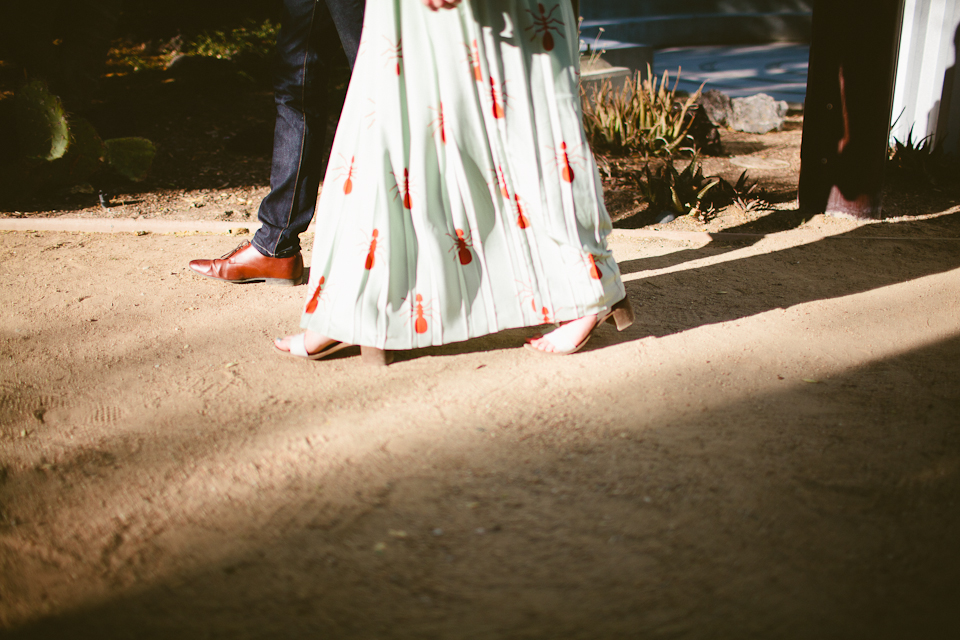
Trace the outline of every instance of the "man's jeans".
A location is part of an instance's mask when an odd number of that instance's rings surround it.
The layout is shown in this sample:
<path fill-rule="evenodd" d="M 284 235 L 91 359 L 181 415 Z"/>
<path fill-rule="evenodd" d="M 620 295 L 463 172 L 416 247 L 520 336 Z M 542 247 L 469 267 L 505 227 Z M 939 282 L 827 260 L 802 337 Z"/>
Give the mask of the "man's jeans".
<path fill-rule="evenodd" d="M 263 255 L 281 258 L 290 257 L 300 250 L 299 235 L 306 230 L 313 217 L 321 178 L 328 116 L 327 99 L 332 61 L 341 54 L 337 34 L 352 69 L 356 58 L 363 20 L 364 0 L 284 0 L 281 27 L 277 43 L 278 62 L 276 71 L 275 94 L 277 113 L 269 194 L 261 201 L 259 219 L 262 225 L 251 242 Z"/>

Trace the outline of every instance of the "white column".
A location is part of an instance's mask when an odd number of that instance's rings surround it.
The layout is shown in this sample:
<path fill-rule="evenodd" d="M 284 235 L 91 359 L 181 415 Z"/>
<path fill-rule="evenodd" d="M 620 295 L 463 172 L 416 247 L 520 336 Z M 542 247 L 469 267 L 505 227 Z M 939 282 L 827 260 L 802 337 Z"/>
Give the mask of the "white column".
<path fill-rule="evenodd" d="M 904 16 L 899 55 L 892 116 L 896 123 L 891 133 L 892 138 L 905 141 L 912 127 L 914 141 L 930 136 L 935 140 L 944 142 L 945 151 L 960 155 L 960 72 L 958 68 L 958 48 L 960 44 L 960 0 L 905 0 Z"/>

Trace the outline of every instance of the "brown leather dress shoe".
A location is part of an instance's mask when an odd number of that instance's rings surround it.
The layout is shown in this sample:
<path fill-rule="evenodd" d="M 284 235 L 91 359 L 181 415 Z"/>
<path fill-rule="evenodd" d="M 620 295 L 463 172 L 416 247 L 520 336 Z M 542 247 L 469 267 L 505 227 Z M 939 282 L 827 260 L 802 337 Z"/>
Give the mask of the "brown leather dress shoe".
<path fill-rule="evenodd" d="M 204 259 L 190 261 L 189 267 L 202 276 L 234 283 L 263 282 L 270 284 L 293 286 L 300 282 L 304 271 L 301 252 L 289 258 L 274 258 L 262 255 L 250 242 L 246 241 L 222 258 L 210 260 Z"/>

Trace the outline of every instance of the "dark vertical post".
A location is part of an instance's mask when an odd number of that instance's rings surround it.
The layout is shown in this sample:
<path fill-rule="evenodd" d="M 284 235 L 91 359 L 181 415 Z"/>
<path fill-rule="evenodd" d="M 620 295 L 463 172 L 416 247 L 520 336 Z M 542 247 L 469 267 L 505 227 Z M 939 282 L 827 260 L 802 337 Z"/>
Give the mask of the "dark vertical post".
<path fill-rule="evenodd" d="M 881 213 L 881 195 L 884 163 L 886 159 L 896 66 L 904 0 L 875 0 L 867 4 L 856 0 L 815 0 L 804 118 L 799 189 L 800 208 L 806 212 L 845 214 L 860 218 L 879 218 Z"/>

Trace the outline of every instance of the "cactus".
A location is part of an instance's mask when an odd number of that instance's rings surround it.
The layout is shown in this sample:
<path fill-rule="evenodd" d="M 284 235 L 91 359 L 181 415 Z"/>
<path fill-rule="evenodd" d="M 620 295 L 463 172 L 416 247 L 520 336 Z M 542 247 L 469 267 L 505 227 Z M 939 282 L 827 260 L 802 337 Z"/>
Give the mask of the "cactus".
<path fill-rule="evenodd" d="M 150 169 L 156 150 L 152 142 L 143 138 L 119 138 L 104 142 L 90 123 L 83 119 L 68 119 L 59 98 L 50 93 L 43 81 L 32 81 L 16 93 L 12 99 L 0 101 L 0 164 L 5 165 L 0 175 L 0 199 L 13 201 L 44 187 L 63 187 L 82 184 L 95 179 L 105 163 L 120 176 L 133 181 L 143 181 Z"/>
<path fill-rule="evenodd" d="M 149 171 L 156 152 L 154 144 L 148 139 L 137 137 L 109 139 L 105 142 L 107 163 L 115 171 L 122 176 L 136 182 L 142 181 Z"/>
<path fill-rule="evenodd" d="M 51 93 L 42 81 L 36 80 L 29 83 L 19 90 L 14 97 L 14 105 L 17 127 L 17 136 L 21 153 L 28 161 L 39 162 L 56 160 L 64 156 L 70 146 L 70 133 L 65 111 L 59 98 Z"/>

